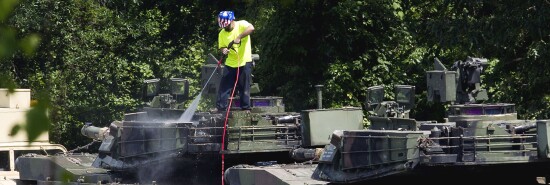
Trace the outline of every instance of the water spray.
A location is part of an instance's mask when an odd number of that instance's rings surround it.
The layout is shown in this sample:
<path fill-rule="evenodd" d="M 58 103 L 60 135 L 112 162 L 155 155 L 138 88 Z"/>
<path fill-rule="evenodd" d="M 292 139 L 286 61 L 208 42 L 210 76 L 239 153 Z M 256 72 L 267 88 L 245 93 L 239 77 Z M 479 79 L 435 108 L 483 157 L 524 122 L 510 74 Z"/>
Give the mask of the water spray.
<path fill-rule="evenodd" d="M 206 87 L 216 71 L 221 67 L 221 63 L 223 59 L 223 55 L 218 61 L 216 68 L 213 71 L 204 85 L 198 94 L 189 106 L 184 112 L 178 121 L 181 122 L 190 122 L 194 114 L 195 113 L 202 96 L 202 93 Z M 215 57 L 210 54 L 211 57 L 215 59 Z"/>

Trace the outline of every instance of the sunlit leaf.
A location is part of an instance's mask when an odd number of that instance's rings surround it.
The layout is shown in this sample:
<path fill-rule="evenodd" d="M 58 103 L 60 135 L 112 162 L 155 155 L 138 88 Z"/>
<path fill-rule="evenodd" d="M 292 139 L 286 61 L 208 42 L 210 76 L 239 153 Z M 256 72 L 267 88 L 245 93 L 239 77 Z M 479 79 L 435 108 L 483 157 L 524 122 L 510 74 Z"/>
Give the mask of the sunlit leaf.
<path fill-rule="evenodd" d="M 14 136 L 18 133 L 21 128 L 21 125 L 18 124 L 13 127 L 12 128 L 10 132 L 9 136 Z"/>
<path fill-rule="evenodd" d="M 37 34 L 31 34 L 26 36 L 21 40 L 20 45 L 21 49 L 22 49 L 25 55 L 29 56 L 33 54 L 34 54 L 35 49 L 37 48 L 40 42 L 40 36 Z"/>
<path fill-rule="evenodd" d="M 15 6 L 18 2 L 18 0 L 1 0 L 0 3 L 0 22 L 3 22 L 12 11 Z"/>
<path fill-rule="evenodd" d="M 17 46 L 16 45 L 16 32 L 13 28 L 7 27 L 0 25 L 0 59 L 6 57 L 10 55 L 15 51 L 16 51 Z"/>
<path fill-rule="evenodd" d="M 41 134 L 49 130 L 51 124 L 50 120 L 47 115 L 47 111 L 49 106 L 49 96 L 44 92 L 39 92 L 39 100 L 37 104 L 28 111 L 26 115 L 27 123 L 25 128 L 28 136 L 28 140 L 32 142 L 36 140 Z"/>

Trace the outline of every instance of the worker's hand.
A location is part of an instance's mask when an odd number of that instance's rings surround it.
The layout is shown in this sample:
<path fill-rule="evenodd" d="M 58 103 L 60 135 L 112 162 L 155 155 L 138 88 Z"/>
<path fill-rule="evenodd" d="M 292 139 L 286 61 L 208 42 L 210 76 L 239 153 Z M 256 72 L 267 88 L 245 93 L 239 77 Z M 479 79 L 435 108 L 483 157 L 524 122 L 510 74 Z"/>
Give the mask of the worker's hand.
<path fill-rule="evenodd" d="M 232 41 L 229 43 L 227 48 L 229 49 L 233 49 L 232 46 L 233 48 L 234 41 Z"/>
<path fill-rule="evenodd" d="M 233 42 L 235 43 L 233 44 L 240 44 L 241 39 L 237 37 Z"/>
<path fill-rule="evenodd" d="M 222 48 L 222 52 L 225 56 L 226 55 L 229 53 L 229 49 L 227 48 Z"/>

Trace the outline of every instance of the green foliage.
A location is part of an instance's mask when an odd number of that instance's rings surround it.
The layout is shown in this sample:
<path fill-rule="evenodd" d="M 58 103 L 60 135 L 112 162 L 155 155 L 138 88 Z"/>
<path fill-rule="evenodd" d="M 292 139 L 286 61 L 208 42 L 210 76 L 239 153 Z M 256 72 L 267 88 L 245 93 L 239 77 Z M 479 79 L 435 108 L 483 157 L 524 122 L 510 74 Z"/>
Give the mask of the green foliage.
<path fill-rule="evenodd" d="M 435 56 L 439 56 L 450 65 L 452 61 L 464 59 L 468 56 L 484 57 L 494 61 L 487 74 L 484 82 L 489 88 L 492 102 L 508 102 L 517 103 L 519 116 L 527 119 L 538 118 L 548 118 L 550 110 L 549 104 L 546 98 L 550 93 L 550 88 L 543 88 L 550 80 L 548 76 L 550 72 L 547 60 L 549 56 L 548 49 L 549 33 L 548 29 L 550 25 L 546 24 L 550 15 L 550 8 L 546 2 L 539 1 L 515 2 L 451 1 L 407 1 L 406 5 L 411 12 L 406 13 L 412 28 L 418 33 L 416 37 L 420 45 L 428 48 Z"/>
<path fill-rule="evenodd" d="M 6 58 L 15 53 L 19 50 L 23 51 L 24 56 L 31 56 L 40 42 L 40 36 L 37 34 L 29 34 L 18 38 L 18 30 L 6 24 L 6 18 L 12 11 L 14 7 L 18 4 L 18 0 L 6 0 L 1 2 L 0 3 L 0 81 L 0 87 L 9 89 L 9 93 L 13 93 L 17 85 L 13 80 L 12 76 L 14 72 L 10 71 L 11 68 L 17 73 L 14 63 Z M 38 138 L 43 133 L 48 131 L 51 124 L 49 119 L 47 116 L 47 110 L 50 104 L 48 95 L 44 93 L 39 97 L 40 101 L 26 113 L 26 118 L 24 123 L 20 123 L 14 126 L 10 132 L 11 136 L 18 134 L 21 129 L 27 132 L 28 141 L 32 142 Z"/>
<path fill-rule="evenodd" d="M 21 36 L 18 32 L 19 31 L 6 23 L 8 17 L 12 12 L 14 8 L 19 2 L 18 0 L 4 0 L 0 2 L 0 87 L 8 88 L 11 94 L 17 86 L 12 77 L 14 75 L 12 70 L 15 70 L 13 62 L 6 59 L 10 56 L 21 49 L 26 56 L 30 56 L 38 45 L 40 41 L 40 37 L 36 34 L 32 34 L 26 35 Z"/>
<path fill-rule="evenodd" d="M 399 84 L 415 85 L 417 92 L 417 108 L 414 113 L 420 119 L 440 119 L 444 116 L 443 105 L 427 103 L 426 98 L 425 71 L 432 68 L 434 56 L 440 58 L 446 66 L 470 56 L 489 58 L 491 65 L 485 70 L 484 81 L 492 102 L 516 102 L 521 118 L 548 118 L 550 114 L 550 89 L 545 87 L 550 81 L 550 52 L 548 48 L 550 7 L 543 1 L 511 2 L 457 1 L 399 1 L 326 0 L 316 1 L 246 1 L 228 2 L 206 1 L 145 1 L 93 1 L 81 0 L 53 1 L 43 0 L 29 1 L 3 0 L 0 6 L 0 86 L 13 88 L 17 86 L 31 88 L 35 92 L 48 92 L 51 102 L 47 109 L 52 121 L 51 139 L 70 148 L 87 142 L 76 134 L 85 122 L 91 122 L 98 126 L 105 126 L 114 120 L 121 119 L 124 112 L 137 110 L 141 105 L 142 83 L 144 79 L 177 77 L 190 79 L 192 96 L 200 90 L 199 71 L 207 53 L 216 53 L 218 28 L 215 19 L 219 10 L 234 10 L 238 19 L 244 19 L 254 24 L 256 31 L 252 34 L 253 52 L 260 54 L 261 59 L 254 70 L 254 81 L 260 83 L 263 95 L 278 95 L 284 97 L 288 110 L 297 111 L 316 107 L 315 84 L 325 84 L 323 104 L 327 107 L 364 106 L 366 87 L 383 84 L 388 93 L 386 98 L 391 98 L 393 86 Z M 201 110 L 207 110 L 209 106 L 202 103 Z M 203 98 L 204 102 L 213 102 L 212 98 Z M 16 6 L 12 15 L 7 11 Z"/>
<path fill-rule="evenodd" d="M 205 30 L 210 32 L 214 22 L 203 21 L 205 17 L 214 20 L 214 15 L 202 1 L 180 2 L 131 2 L 121 1 L 103 2 L 79 0 L 67 1 L 22 1 L 8 21 L 14 28 L 24 33 L 41 33 L 41 46 L 32 57 L 27 57 L 17 54 L 10 59 L 16 84 L 32 88 L 35 92 L 48 91 L 52 104 L 48 109 L 53 123 L 50 136 L 53 140 L 71 148 L 87 142 L 83 137 L 78 135 L 80 127 L 87 121 L 99 126 L 105 126 L 114 120 L 120 120 L 125 112 L 133 111 L 142 106 L 142 83 L 144 79 L 181 77 L 190 79 L 192 93 L 198 91 L 200 66 L 204 61 L 205 54 L 213 44 L 213 39 L 206 39 Z M 40 41 L 32 35 L 22 41 L 29 43 Z M 203 11 L 202 17 L 190 12 Z M 23 48 L 23 51 L 32 51 L 32 48 Z M 184 33 L 173 32 L 182 30 Z"/>
<path fill-rule="evenodd" d="M 392 88 L 394 84 L 413 83 L 422 77 L 421 68 L 415 67 L 421 62 L 426 49 L 414 47 L 415 42 L 403 20 L 403 10 L 398 1 L 375 1 L 369 2 L 349 1 L 336 1 L 296 2 L 294 6 L 272 5 L 266 16 L 259 19 L 266 21 L 255 36 L 259 41 L 262 60 L 258 67 L 257 72 L 267 94 L 275 92 L 285 95 L 286 102 L 292 110 L 297 110 L 314 107 L 315 98 L 313 84 L 325 84 L 325 102 L 331 107 L 352 106 L 361 106 L 365 96 L 364 92 L 368 86 L 385 84 L 388 88 Z"/>

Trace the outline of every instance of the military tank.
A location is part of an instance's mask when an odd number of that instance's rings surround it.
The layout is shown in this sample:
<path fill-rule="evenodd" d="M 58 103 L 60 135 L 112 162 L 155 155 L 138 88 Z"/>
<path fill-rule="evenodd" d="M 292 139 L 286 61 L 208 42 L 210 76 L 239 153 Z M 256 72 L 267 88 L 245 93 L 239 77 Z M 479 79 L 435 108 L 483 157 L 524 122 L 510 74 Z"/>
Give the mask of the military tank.
<path fill-rule="evenodd" d="M 144 80 L 143 95 L 148 105 L 139 112 L 127 113 L 122 121 L 114 121 L 107 127 L 97 127 L 87 123 L 82 129 L 80 133 L 100 143 L 97 154 L 69 152 L 55 155 L 30 154 L 19 157 L 16 166 L 20 173 L 20 181 L 29 184 L 56 184 L 60 183 L 79 184 L 135 183 L 148 184 L 212 184 L 221 182 L 221 155 L 225 157 L 225 168 L 242 163 L 263 165 L 292 162 L 296 160 L 308 160 L 315 157 L 323 146 L 328 144 L 328 138 L 335 129 L 362 129 L 363 114 L 361 108 L 353 107 L 337 109 L 313 109 L 300 112 L 285 112 L 283 97 L 267 96 L 251 96 L 251 111 L 243 111 L 237 106 L 233 107 L 228 114 L 224 112 L 194 112 L 189 120 L 183 118 L 192 107 L 183 108 L 184 102 L 190 99 L 188 81 L 181 78 L 173 78 L 166 81 L 159 79 Z M 210 54 L 202 70 L 203 90 L 202 95 L 216 94 L 220 76 L 215 74 L 222 74 L 223 66 L 219 66 L 215 57 Z M 226 114 L 228 118 L 224 141 L 224 123 Z M 167 92 L 162 92 L 163 87 L 169 87 Z"/>
<path fill-rule="evenodd" d="M 419 121 L 409 117 L 409 112 L 414 106 L 415 86 L 399 85 L 394 87 L 395 97 L 393 101 L 384 101 L 384 86 L 368 87 L 366 106 L 372 116 L 367 117 L 371 124 L 367 130 L 338 130 L 333 133 L 329 144 L 325 146 L 319 159 L 304 163 L 289 165 L 272 165 L 265 168 L 251 165 L 240 165 L 229 168 L 225 177 L 230 184 L 351 184 L 391 184 L 416 181 L 425 184 L 457 183 L 462 185 L 473 181 L 481 183 L 527 184 L 546 183 L 546 178 L 550 170 L 549 130 L 550 120 L 518 120 L 515 105 L 510 103 L 479 103 L 488 99 L 486 90 L 481 88 L 481 74 L 487 63 L 486 59 L 469 57 L 463 61 L 456 61 L 450 71 L 436 58 L 434 62 L 434 70 L 428 71 L 426 76 L 428 101 L 448 103 L 447 115 L 444 122 L 430 121 Z"/>

